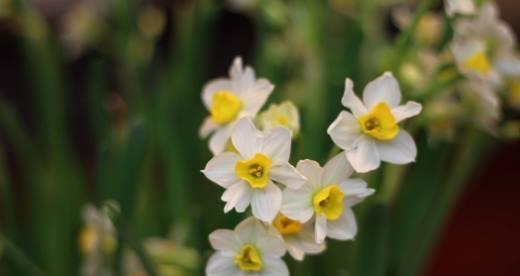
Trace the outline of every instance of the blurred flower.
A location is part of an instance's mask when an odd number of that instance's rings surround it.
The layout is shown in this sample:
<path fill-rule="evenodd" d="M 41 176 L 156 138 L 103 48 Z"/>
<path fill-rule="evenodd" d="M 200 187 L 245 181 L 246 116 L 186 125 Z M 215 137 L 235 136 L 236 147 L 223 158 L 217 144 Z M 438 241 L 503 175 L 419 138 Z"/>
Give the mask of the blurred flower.
<path fill-rule="evenodd" d="M 267 131 L 271 130 L 277 127 L 283 127 L 289 129 L 294 137 L 298 135 L 300 127 L 299 114 L 297 107 L 290 101 L 286 101 L 279 104 L 271 104 L 268 110 L 262 112 L 259 116 L 259 120 L 262 130 Z"/>
<path fill-rule="evenodd" d="M 500 99 L 498 95 L 488 83 L 481 81 L 471 80 L 473 81 L 466 81 L 458 85 L 456 89 L 460 91 L 463 102 L 469 109 L 468 117 L 478 126 L 484 130 L 496 135 L 497 125 L 501 117 L 501 110 Z"/>
<path fill-rule="evenodd" d="M 491 83 L 495 87 L 501 85 L 503 78 L 520 76 L 520 59 L 516 54 L 515 50 L 516 46 L 516 41 L 512 31 L 508 25 L 498 18 L 498 12 L 496 6 L 491 3 L 486 3 L 481 8 L 478 14 L 475 18 L 463 18 L 456 22 L 454 36 L 454 40 L 451 46 L 452 51 L 459 69 L 461 72 L 471 78 L 478 78 L 483 79 Z"/>
<path fill-rule="evenodd" d="M 353 90 L 353 82 L 346 78 L 344 95 L 342 99 L 342 104 L 353 112 L 342 111 L 337 118 L 329 127 L 327 131 L 336 145 L 345 150 L 347 158 L 357 172 L 366 172 L 377 169 L 382 161 L 397 164 L 406 164 L 414 161 L 417 153 L 415 142 L 408 132 L 399 128 L 398 123 L 420 113 L 422 108 L 421 104 L 412 101 L 400 106 L 401 94 L 398 82 L 391 73 L 387 72 L 367 85 L 363 92 L 363 102 L 356 96 Z"/>
<path fill-rule="evenodd" d="M 314 220 L 310 220 L 305 223 L 300 222 L 296 220 L 292 220 L 282 214 L 278 214 L 272 224 L 273 228 L 283 239 L 290 255 L 295 259 L 299 261 L 303 261 L 305 254 L 317 254 L 323 252 L 326 247 L 325 242 L 319 243 L 315 242 Z"/>
<path fill-rule="evenodd" d="M 340 153 L 332 159 L 322 168 L 317 162 L 310 160 L 303 160 L 298 163 L 297 168 L 303 175 L 307 177 L 307 182 L 299 189 L 295 190 L 287 189 L 284 191 L 282 213 L 289 218 L 295 220 L 302 222 L 306 222 L 315 216 L 315 242 L 322 243 L 326 237 L 341 240 L 353 239 L 357 232 L 357 227 L 354 214 L 351 209 L 352 206 L 358 203 L 368 196 L 372 194 L 375 190 L 367 188 L 367 184 L 363 180 L 347 178 L 354 172 L 349 164 L 344 154 Z"/>
<path fill-rule="evenodd" d="M 226 1 L 230 9 L 239 12 L 250 12 L 256 9 L 260 5 L 260 1 L 258 0 L 228 0 Z"/>
<path fill-rule="evenodd" d="M 452 90 L 447 90 L 438 93 L 436 96 L 425 102 L 424 113 L 425 116 L 428 121 L 427 125 L 429 136 L 432 140 L 445 140 L 452 141 L 455 137 L 457 127 L 464 115 L 464 111 L 461 107 L 460 101 L 457 100 Z"/>
<path fill-rule="evenodd" d="M 232 133 L 231 140 L 238 153 L 225 152 L 216 156 L 210 160 L 203 171 L 206 177 L 226 189 L 221 199 L 226 202 L 224 212 L 228 212 L 234 208 L 239 212 L 243 212 L 251 203 L 253 216 L 263 221 L 271 222 L 279 211 L 282 201 L 282 193 L 280 189 L 274 182 L 281 184 L 293 189 L 298 188 L 305 182 L 305 177 L 296 170 L 289 162 L 291 146 L 291 134 L 286 128 L 276 128 L 268 132 L 259 132 L 249 118 L 242 118 L 235 126 Z"/>
<path fill-rule="evenodd" d="M 112 275 L 111 270 L 111 259 L 117 244 L 116 234 L 115 229 L 108 215 L 91 204 L 87 204 L 83 210 L 83 215 L 84 225 L 79 237 L 79 248 L 84 257 L 81 271 L 81 275 L 87 276 Z"/>
<path fill-rule="evenodd" d="M 197 270 L 200 261 L 200 257 L 195 249 L 177 245 L 171 239 L 149 238 L 144 241 L 143 245 L 150 257 L 157 270 L 158 274 L 162 276 L 185 276 L 192 275 L 192 272 Z M 147 274 L 136 254 L 133 251 L 127 250 L 123 258 L 123 276 L 146 276 Z"/>
<path fill-rule="evenodd" d="M 444 3 L 446 14 L 449 16 L 453 16 L 457 14 L 466 15 L 473 15 L 476 11 L 476 9 L 475 4 L 473 0 L 445 0 Z"/>
<path fill-rule="evenodd" d="M 282 276 L 289 275 L 288 268 L 281 258 L 285 254 L 286 250 L 283 241 L 279 236 L 268 232 L 263 225 L 251 216 L 240 223 L 233 231 L 222 229 L 212 232 L 209 236 L 210 244 L 218 251 L 211 256 L 206 267 L 206 275 L 211 276 L 224 275 L 228 276 L 249 275 Z"/>
<path fill-rule="evenodd" d="M 507 90 L 507 103 L 512 107 L 518 110 L 520 110 L 520 79 L 516 79 L 511 82 L 508 89 Z"/>
<path fill-rule="evenodd" d="M 166 14 L 162 11 L 160 7 L 153 5 L 147 5 L 140 10 L 138 19 L 138 23 L 139 29 L 143 36 L 149 39 L 153 39 L 159 36 L 163 31 L 165 27 L 166 23 Z"/>
<path fill-rule="evenodd" d="M 264 104 L 274 87 L 267 79 L 256 79 L 254 71 L 251 67 L 242 68 L 242 58 L 236 57 L 229 71 L 230 79 L 221 78 L 208 82 L 203 89 L 202 98 L 204 105 L 211 114 L 205 120 L 201 127 L 199 132 L 201 137 L 205 137 L 212 133 L 209 143 L 210 150 L 216 155 L 224 151 L 226 147 L 233 125 L 241 118 L 246 117 L 250 117 L 254 118 Z"/>
<path fill-rule="evenodd" d="M 442 34 L 442 30 L 443 26 L 442 17 L 434 13 L 429 12 L 431 13 L 427 13 L 421 17 L 418 23 L 414 33 L 414 37 L 416 41 L 422 44 L 429 45 L 434 45 L 439 42 Z M 392 11 L 392 16 L 394 21 L 400 30 L 404 30 L 412 21 L 413 16 L 414 12 L 410 7 L 406 6 L 399 6 Z"/>

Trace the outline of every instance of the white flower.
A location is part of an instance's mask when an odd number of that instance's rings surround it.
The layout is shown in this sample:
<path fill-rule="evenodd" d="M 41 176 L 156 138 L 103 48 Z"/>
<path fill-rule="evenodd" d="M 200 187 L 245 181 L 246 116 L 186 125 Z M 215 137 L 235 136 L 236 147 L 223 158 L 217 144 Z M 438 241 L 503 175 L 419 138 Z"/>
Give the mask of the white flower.
<path fill-rule="evenodd" d="M 202 93 L 202 99 L 205 106 L 211 114 L 205 120 L 200 129 L 199 133 L 201 137 L 205 137 L 212 133 L 209 143 L 209 147 L 213 154 L 219 154 L 225 150 L 232 127 L 241 118 L 246 117 L 250 117 L 254 118 L 263 105 L 275 87 L 266 79 L 256 79 L 254 70 L 248 66 L 243 69 L 241 57 L 236 57 L 229 71 L 230 79 L 222 78 L 213 80 L 206 84 Z"/>
<path fill-rule="evenodd" d="M 462 73 L 471 78 L 478 78 L 486 80 L 496 87 L 501 85 L 503 77 L 516 77 L 520 76 L 520 59 L 516 54 L 516 40 L 510 27 L 498 17 L 498 12 L 496 6 L 491 3 L 486 3 L 481 8 L 478 14 L 475 18 L 465 18 L 458 20 L 454 28 L 455 29 L 454 38 L 451 49 L 459 69 Z"/>
<path fill-rule="evenodd" d="M 300 189 L 296 190 L 286 189 L 284 192 L 284 200 L 281 212 L 290 219 L 305 222 L 315 216 L 315 242 L 320 243 L 327 237 L 340 240 L 344 240 L 353 239 L 357 232 L 357 226 L 354 215 L 351 207 L 373 193 L 374 189 L 369 189 L 364 181 L 359 179 L 348 179 L 353 171 L 346 159 L 344 154 L 339 154 L 328 162 L 322 169 L 317 162 L 309 160 L 303 160 L 298 163 L 297 168 L 308 180 Z"/>
<path fill-rule="evenodd" d="M 481 80 L 472 80 L 470 81 L 465 81 L 458 85 L 457 88 L 461 93 L 462 98 L 470 109 L 470 113 L 468 117 L 472 119 L 473 122 L 484 130 L 495 135 L 496 131 L 497 125 L 501 117 L 501 105 L 499 96 L 492 88 L 489 84 Z"/>
<path fill-rule="evenodd" d="M 228 212 L 234 208 L 239 212 L 243 212 L 251 203 L 253 215 L 260 220 L 268 222 L 272 221 L 280 209 L 282 198 L 282 193 L 280 189 L 274 182 L 281 184 L 293 189 L 299 188 L 307 180 L 289 162 L 291 142 L 290 132 L 284 128 L 276 128 L 268 132 L 259 132 L 249 118 L 242 118 L 235 126 L 232 132 L 231 140 L 238 153 L 230 152 L 225 152 L 214 157 L 208 162 L 203 172 L 207 178 L 226 189 L 221 198 L 226 203 L 224 211 Z"/>
<path fill-rule="evenodd" d="M 273 222 L 272 229 L 283 238 L 287 249 L 290 255 L 296 260 L 301 261 L 304 259 L 305 254 L 317 254 L 323 252 L 326 247 L 325 242 L 317 243 L 315 239 L 314 220 L 312 219 L 304 223 L 289 218 L 282 214 L 279 214 Z"/>
<path fill-rule="evenodd" d="M 277 235 L 269 233 L 262 224 L 253 218 L 249 217 L 239 224 L 233 231 L 221 229 L 213 232 L 209 235 L 210 244 L 218 251 L 211 256 L 206 267 L 206 276 L 244 276 L 248 275 L 269 276 L 280 276 L 289 275 L 288 268 L 281 258 L 285 254 L 286 250 L 282 239 Z"/>
<path fill-rule="evenodd" d="M 84 257 L 84 258 L 80 274 L 86 276 L 101 275 L 105 276 L 112 275 L 111 270 L 111 265 L 110 261 L 117 244 L 115 229 L 108 215 L 91 204 L 87 204 L 83 210 L 83 217 L 84 225 L 79 236 L 79 248 Z"/>
<path fill-rule="evenodd" d="M 297 107 L 290 101 L 286 101 L 279 104 L 271 104 L 270 107 L 259 115 L 259 122 L 261 126 L 262 130 L 266 131 L 271 130 L 277 127 L 284 127 L 290 130 L 293 136 L 293 137 L 298 135 L 300 129 L 300 125 L 299 114 Z"/>
<path fill-rule="evenodd" d="M 457 14 L 464 15 L 473 15 L 476 11 L 476 9 L 475 4 L 473 0 L 445 0 L 444 3 L 446 14 L 449 16 L 453 16 Z"/>
<path fill-rule="evenodd" d="M 418 103 L 410 101 L 403 105 L 399 105 L 402 97 L 398 83 L 391 73 L 387 72 L 367 85 L 363 92 L 363 102 L 356 96 L 353 90 L 353 82 L 346 78 L 344 95 L 342 99 L 342 104 L 353 112 L 342 111 L 337 118 L 329 127 L 327 131 L 336 145 L 345 150 L 348 160 L 357 172 L 367 172 L 378 168 L 381 161 L 397 164 L 405 164 L 415 161 L 417 150 L 414 140 L 406 131 L 399 128 L 398 123 L 420 113 L 422 106 Z"/>

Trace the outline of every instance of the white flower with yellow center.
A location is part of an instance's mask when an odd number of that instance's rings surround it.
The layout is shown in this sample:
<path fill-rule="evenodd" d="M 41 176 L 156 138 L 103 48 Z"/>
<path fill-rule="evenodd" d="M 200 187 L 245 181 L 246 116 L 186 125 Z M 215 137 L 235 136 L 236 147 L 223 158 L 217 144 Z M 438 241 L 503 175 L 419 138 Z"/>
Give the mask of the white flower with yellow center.
<path fill-rule="evenodd" d="M 344 95 L 342 99 L 342 104 L 353 112 L 342 111 L 337 118 L 329 127 L 327 131 L 336 145 L 345 150 L 346 156 L 356 172 L 367 172 L 378 168 L 381 161 L 397 164 L 405 164 L 415 161 L 417 150 L 414 140 L 406 131 L 401 129 L 397 124 L 404 120 L 420 113 L 422 106 L 418 103 L 410 101 L 403 105 L 399 105 L 401 98 L 401 93 L 397 81 L 391 73 L 387 72 L 367 85 L 363 92 L 363 102 L 356 96 L 353 90 L 353 82 L 346 78 Z"/>
<path fill-rule="evenodd" d="M 203 172 L 207 178 L 226 189 L 221 198 L 226 204 L 224 209 L 226 213 L 234 208 L 239 212 L 243 212 L 251 203 L 253 215 L 260 220 L 268 222 L 272 221 L 280 209 L 282 198 L 282 193 L 280 189 L 275 183 L 284 185 L 292 189 L 298 188 L 307 180 L 289 162 L 291 143 L 291 135 L 288 129 L 282 128 L 276 128 L 268 132 L 259 132 L 249 118 L 242 118 L 235 126 L 232 132 L 231 141 L 237 152 L 225 152 L 214 157 L 208 162 Z"/>
<path fill-rule="evenodd" d="M 291 219 L 302 222 L 306 222 L 315 216 L 315 242 L 322 243 L 326 237 L 341 240 L 353 239 L 357 232 L 357 226 L 354 214 L 351 207 L 373 193 L 374 189 L 369 189 L 364 181 L 359 179 L 348 179 L 353 171 L 344 154 L 340 154 L 330 160 L 323 168 L 316 162 L 309 160 L 303 160 L 298 163 L 297 170 L 307 177 L 307 181 L 301 188 L 296 190 L 286 189 L 284 192 L 284 198 L 281 213 Z"/>
<path fill-rule="evenodd" d="M 481 8 L 477 16 L 473 18 L 463 18 L 457 21 L 454 30 L 454 38 L 451 49 L 459 70 L 468 77 L 483 79 L 496 87 L 502 84 L 502 79 L 505 78 L 520 76 L 520 59 L 516 53 L 516 41 L 513 33 L 510 27 L 499 18 L 496 6 L 491 3 L 486 3 Z"/>
<path fill-rule="evenodd" d="M 272 223 L 272 229 L 283 238 L 287 249 L 290 255 L 296 260 L 301 261 L 304 259 L 305 254 L 318 254 L 324 251 L 326 247 L 325 242 L 317 243 L 315 239 L 314 220 L 310 220 L 304 223 L 289 218 L 282 214 L 279 214 Z"/>
<path fill-rule="evenodd" d="M 290 101 L 286 101 L 279 104 L 271 104 L 270 107 L 259 115 L 259 122 L 261 126 L 262 130 L 266 131 L 271 130 L 277 127 L 283 127 L 288 129 L 292 132 L 293 137 L 298 135 L 300 129 L 300 125 L 299 114 L 297 107 Z"/>
<path fill-rule="evenodd" d="M 464 15 L 472 15 L 476 12 L 476 8 L 475 4 L 473 0 L 445 0 L 444 3 L 446 14 L 449 16 L 453 16 L 457 14 Z"/>
<path fill-rule="evenodd" d="M 250 217 L 240 223 L 233 231 L 221 229 L 213 232 L 209 235 L 209 240 L 213 248 L 217 250 L 210 258 L 206 267 L 206 276 L 243 276 L 247 275 L 270 276 L 280 276 L 289 275 L 288 268 L 281 258 L 286 252 L 283 240 L 277 235 L 271 233 L 258 221 Z"/>
<path fill-rule="evenodd" d="M 248 66 L 243 69 L 241 57 L 236 57 L 229 71 L 230 78 L 221 78 L 213 80 L 206 84 L 202 93 L 202 99 L 205 106 L 210 114 L 205 120 L 200 129 L 199 133 L 201 137 L 205 137 L 212 133 L 209 143 L 209 147 L 213 154 L 218 154 L 225 151 L 232 127 L 241 118 L 246 117 L 250 117 L 254 118 L 264 104 L 274 88 L 274 87 L 267 79 L 256 79 L 254 70 Z"/>

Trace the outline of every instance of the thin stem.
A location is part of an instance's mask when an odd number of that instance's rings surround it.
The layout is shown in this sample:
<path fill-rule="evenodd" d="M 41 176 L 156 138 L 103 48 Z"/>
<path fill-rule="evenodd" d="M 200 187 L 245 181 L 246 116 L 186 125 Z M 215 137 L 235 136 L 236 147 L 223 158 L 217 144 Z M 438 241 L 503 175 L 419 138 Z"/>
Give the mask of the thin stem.
<path fill-rule="evenodd" d="M 42 276 L 47 275 L 43 271 L 30 260 L 23 252 L 23 251 L 10 241 L 2 234 L 0 234 L 0 247 L 3 247 L 3 251 L 7 258 L 11 260 L 15 264 L 16 264 L 19 269 L 24 272 L 25 275 L 34 276 Z"/>

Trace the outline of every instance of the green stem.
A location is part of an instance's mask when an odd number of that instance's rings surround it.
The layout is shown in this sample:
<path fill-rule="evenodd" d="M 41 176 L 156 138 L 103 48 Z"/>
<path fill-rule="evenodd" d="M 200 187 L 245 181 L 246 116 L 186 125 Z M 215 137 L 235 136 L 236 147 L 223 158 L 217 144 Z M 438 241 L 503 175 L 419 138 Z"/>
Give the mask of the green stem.
<path fill-rule="evenodd" d="M 5 254 L 7 258 L 11 260 L 20 270 L 24 272 L 25 275 L 34 276 L 43 276 L 46 274 L 42 270 L 33 263 L 31 261 L 23 252 L 23 251 L 19 248 L 13 243 L 8 240 L 3 234 L 0 234 L 0 250 L 3 250 L 3 254 Z"/>

